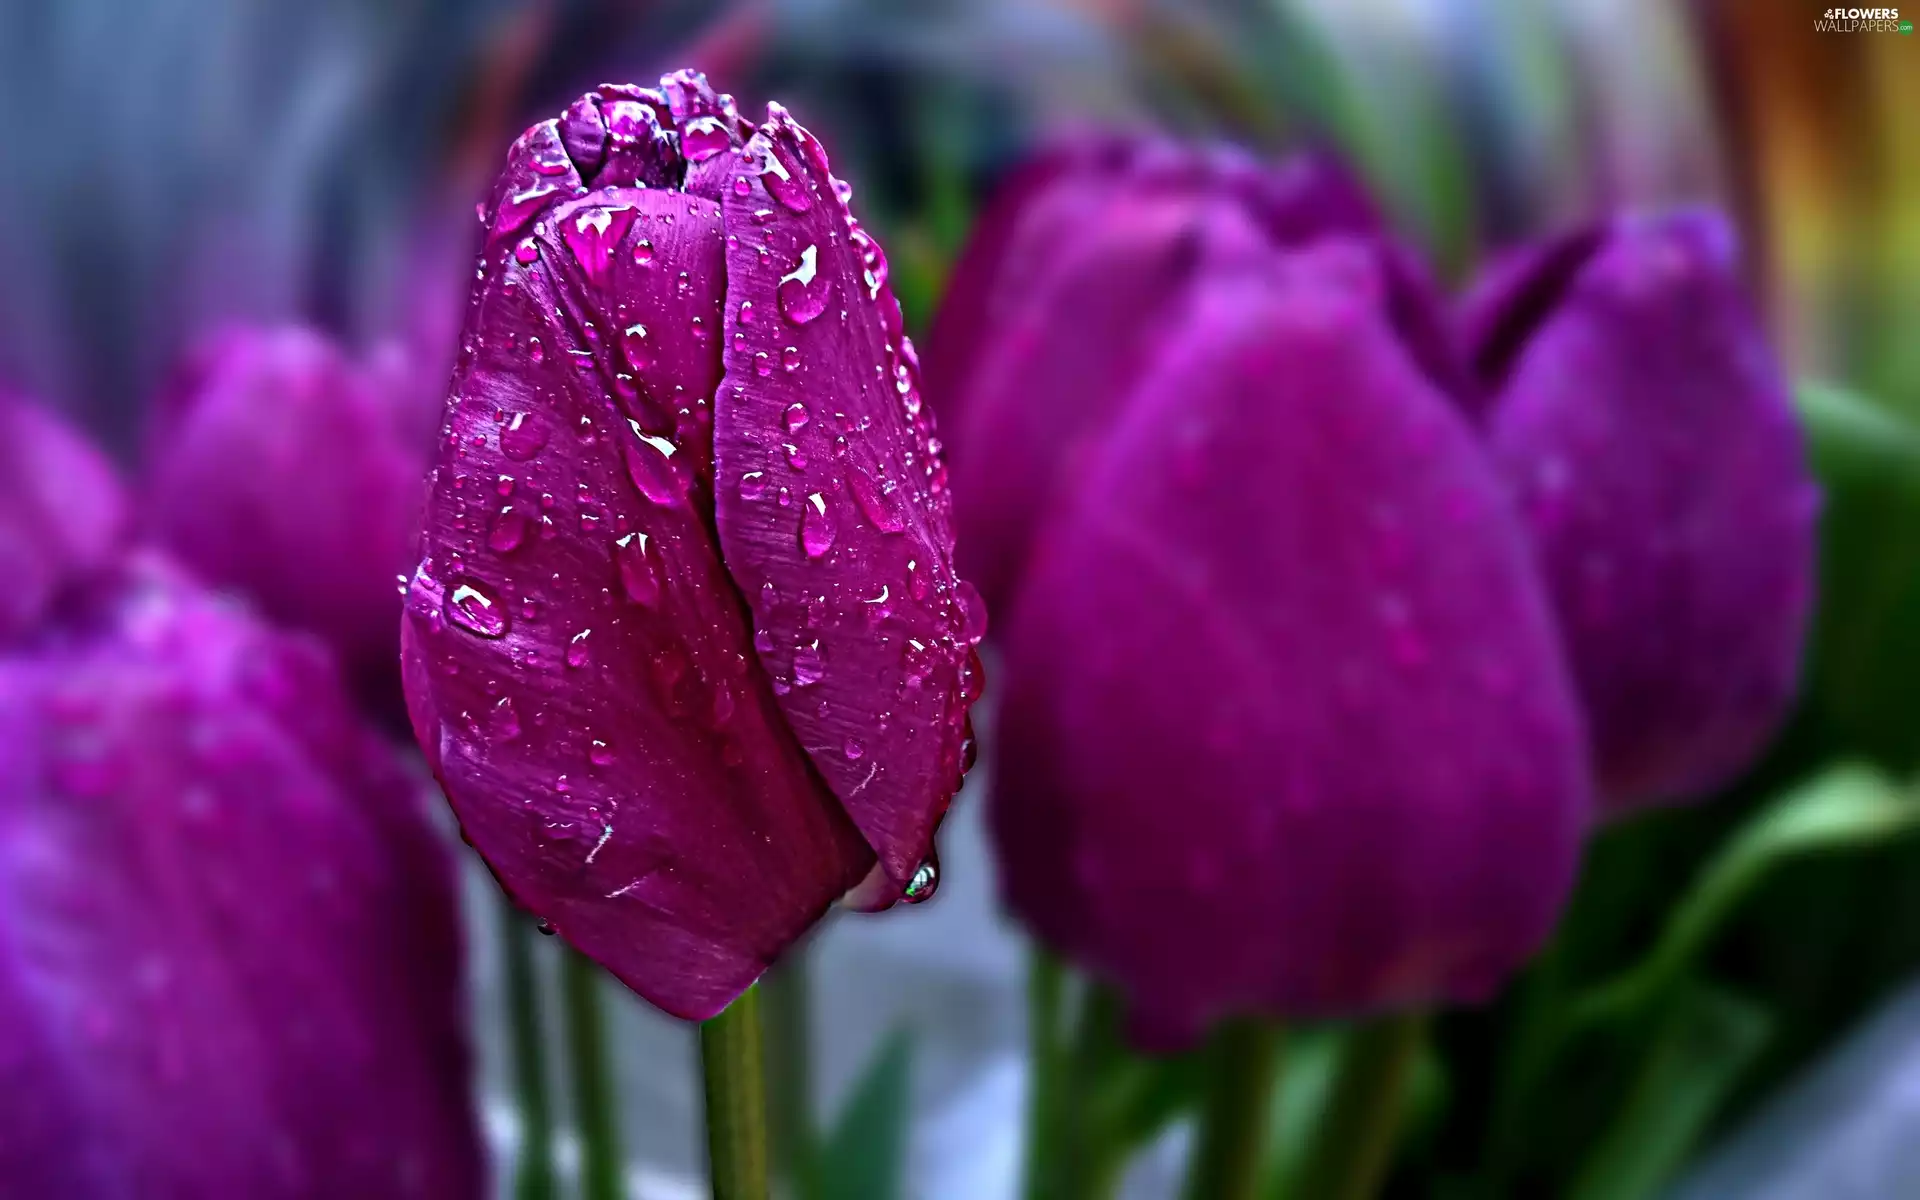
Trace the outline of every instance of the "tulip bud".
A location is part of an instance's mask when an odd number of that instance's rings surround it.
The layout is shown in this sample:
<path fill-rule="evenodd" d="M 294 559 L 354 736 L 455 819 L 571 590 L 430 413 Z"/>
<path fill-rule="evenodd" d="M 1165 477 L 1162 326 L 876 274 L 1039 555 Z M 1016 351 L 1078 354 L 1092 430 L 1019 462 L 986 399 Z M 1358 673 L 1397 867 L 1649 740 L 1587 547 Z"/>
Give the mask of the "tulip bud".
<path fill-rule="evenodd" d="M 428 499 L 423 547 L 402 626 L 406 687 L 416 732 L 470 839 L 514 897 L 661 1009 L 695 1020 L 716 1014 L 840 896 L 874 871 L 865 899 L 921 898 L 933 887 L 933 835 L 970 755 L 966 710 L 980 688 L 981 603 L 953 573 L 945 473 L 881 250 L 853 218 L 819 143 L 776 105 L 756 128 L 694 73 L 680 72 L 655 89 L 606 85 L 518 139 L 485 213 L 487 240 Z"/>
<path fill-rule="evenodd" d="M 1103 431 L 1173 331 L 1198 282 L 1222 261 L 1260 259 L 1274 246 L 1298 246 L 1335 233 L 1379 239 L 1388 273 L 1392 318 L 1426 371 L 1452 392 L 1466 386 L 1435 288 L 1416 259 L 1391 243 L 1368 195 L 1343 164 L 1326 153 L 1303 153 L 1274 170 L 1219 147 L 1199 148 L 1152 140 L 1104 137 L 1062 145 L 1023 166 L 989 207 L 961 259 L 936 323 L 929 356 L 929 390 L 953 439 L 963 567 L 997 611 L 1005 612 L 1027 557 L 1037 513 L 1071 477 L 1083 445 Z"/>
<path fill-rule="evenodd" d="M 422 788 L 356 719 L 329 660 L 314 642 L 272 631 L 156 561 L 139 558 L 0 660 L 0 1008 L 8 1048 L 0 1058 L 0 1178 L 16 1196 L 460 1197 L 481 1195 L 484 1173 L 471 1106 L 460 944 L 450 857 L 427 821 Z"/>
<path fill-rule="evenodd" d="M 6 581 L 0 592 L 0 644 L 23 635 L 47 612 L 62 587 L 107 564 L 117 548 L 125 526 L 125 502 L 116 473 L 100 452 L 69 427 L 35 404 L 0 390 L 0 577 Z"/>
<path fill-rule="evenodd" d="M 424 465 L 431 436 L 430 391 L 419 391 L 391 364 L 356 364 L 323 335 L 302 327 L 233 328 L 206 339 L 186 360 L 158 404 L 144 514 L 155 539 L 209 583 L 241 592 L 278 622 L 318 634 L 338 651 L 358 682 L 391 690 L 395 669 L 396 578 L 411 565 Z"/>
<path fill-rule="evenodd" d="M 1795 690 L 1812 591 L 1817 496 L 1781 373 L 1741 287 L 1732 232 L 1716 214 L 1687 212 L 1657 218 L 1624 218 L 1537 247 L 1495 268 L 1470 298 L 1464 316 L 1475 364 L 1490 397 L 1485 436 L 1515 494 L 1548 581 L 1590 723 L 1603 802 L 1611 812 L 1698 794 L 1727 781 L 1754 758 L 1788 710 Z"/>
<path fill-rule="evenodd" d="M 1045 942 L 1125 990 L 1156 1040 L 1186 1040 L 1217 1016 L 1248 1013 L 1321 1016 L 1483 997 L 1542 942 L 1566 898 L 1589 811 L 1584 734 L 1542 589 L 1497 479 L 1451 398 L 1426 378 L 1391 318 L 1389 268 L 1366 246 L 1332 240 L 1206 272 L 1044 521 L 1005 641 L 1004 686 L 990 815 L 1007 903 Z M 967 445 L 989 471 L 998 447 Z"/>

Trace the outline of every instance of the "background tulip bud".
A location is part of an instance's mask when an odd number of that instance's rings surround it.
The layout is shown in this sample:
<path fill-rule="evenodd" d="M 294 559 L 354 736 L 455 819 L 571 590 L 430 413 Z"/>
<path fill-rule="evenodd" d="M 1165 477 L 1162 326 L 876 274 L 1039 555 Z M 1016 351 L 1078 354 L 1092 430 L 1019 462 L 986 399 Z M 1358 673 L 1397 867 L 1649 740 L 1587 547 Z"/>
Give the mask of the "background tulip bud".
<path fill-rule="evenodd" d="M 327 656 L 310 641 L 273 632 L 153 560 L 140 560 L 0 661 L 0 1010 L 8 1034 L 0 1063 L 0 1179 L 18 1196 L 478 1197 L 484 1174 L 472 1111 L 461 956 L 451 863 L 426 819 L 423 789 L 355 718 Z"/>
<path fill-rule="evenodd" d="M 209 338 L 190 354 L 157 406 L 143 516 L 156 540 L 208 582 L 243 593 L 277 621 L 318 634 L 338 650 L 357 681 L 390 695 L 395 679 L 396 578 L 410 566 L 435 396 L 389 362 L 362 366 L 316 331 L 298 327 L 233 327 Z"/>
<path fill-rule="evenodd" d="M 959 264 L 932 337 L 929 385 L 957 447 L 955 457 L 963 566 L 997 610 L 1010 603 L 1031 542 L 1034 514 L 1073 472 L 1082 445 L 1106 427 L 1171 335 L 1197 281 L 1224 261 L 1261 259 L 1272 245 L 1295 246 L 1335 233 L 1361 234 L 1389 243 L 1380 217 L 1358 181 L 1335 157 L 1319 152 L 1302 153 L 1276 169 L 1264 167 L 1232 150 L 1143 139 L 1096 137 L 1056 148 L 1021 168 L 988 212 Z M 1386 247 L 1392 315 L 1421 364 L 1451 391 L 1465 386 L 1433 285 L 1410 254 Z"/>
<path fill-rule="evenodd" d="M 1699 794 L 1727 781 L 1758 753 L 1791 704 L 1811 602 L 1817 496 L 1783 380 L 1739 280 L 1733 232 L 1718 215 L 1698 211 L 1619 219 L 1532 250 L 1491 272 L 1465 310 L 1475 364 L 1491 396 L 1485 431 L 1495 459 L 1514 489 L 1550 586 L 1589 718 L 1604 803 L 1612 810 Z"/>
<path fill-rule="evenodd" d="M 486 213 L 487 243 L 428 502 L 423 552 L 402 627 L 407 693 L 416 731 L 470 839 L 514 897 L 658 1006 L 692 1020 L 716 1014 L 838 898 L 878 867 L 862 899 L 920 898 L 932 889 L 932 837 L 968 759 L 967 707 L 979 691 L 979 599 L 953 575 L 945 471 L 880 248 L 852 217 L 819 143 L 776 105 L 756 128 L 693 73 L 679 72 L 655 88 L 604 86 L 516 142 Z"/>
<path fill-rule="evenodd" d="M 25 633 L 46 613 L 60 589 L 77 578 L 104 566 L 116 550 L 125 526 L 125 505 L 119 481 L 111 465 L 92 445 L 52 415 L 31 402 L 0 390 L 0 577 L 6 581 L 0 592 L 0 644 Z"/>
<path fill-rule="evenodd" d="M 1145 1025 L 1177 1039 L 1228 1013 L 1326 1015 L 1483 997 L 1546 937 L 1568 890 L 1589 812 L 1583 730 L 1543 592 L 1497 479 L 1451 399 L 1422 374 L 1391 321 L 1387 271 L 1374 250 L 1332 241 L 1208 273 L 1046 520 L 1010 624 L 990 815 L 1009 906 L 1045 941 L 1126 990 Z M 985 472 L 996 449 L 977 445 Z"/>

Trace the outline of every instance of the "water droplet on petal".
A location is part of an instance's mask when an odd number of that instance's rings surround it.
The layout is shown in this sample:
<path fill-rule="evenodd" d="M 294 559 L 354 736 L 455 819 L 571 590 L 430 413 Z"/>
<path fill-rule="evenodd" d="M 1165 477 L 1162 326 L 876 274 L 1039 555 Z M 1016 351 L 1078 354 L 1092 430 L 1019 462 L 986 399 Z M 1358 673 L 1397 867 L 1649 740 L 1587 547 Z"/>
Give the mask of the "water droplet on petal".
<path fill-rule="evenodd" d="M 885 532 L 900 533 L 905 527 L 905 518 L 902 506 L 892 485 L 883 485 L 862 469 L 855 468 L 847 474 L 848 486 L 862 512 L 875 527 Z"/>
<path fill-rule="evenodd" d="M 918 866 L 901 898 L 908 904 L 918 904 L 930 899 L 937 891 L 939 880 L 939 870 L 936 858 L 930 856 Z"/>
<path fill-rule="evenodd" d="M 787 408 L 784 415 L 785 427 L 790 432 L 796 432 L 807 424 L 809 420 L 809 414 L 805 404 L 796 402 Z"/>
<path fill-rule="evenodd" d="M 784 370 L 791 372 L 798 370 L 801 363 L 800 352 L 797 347 L 789 346 L 783 349 L 781 356 L 781 363 Z"/>
<path fill-rule="evenodd" d="M 488 546 L 497 553 L 508 553 L 521 546 L 527 527 L 526 519 L 512 506 L 508 505 L 501 509 L 489 535 Z"/>
<path fill-rule="evenodd" d="M 805 325 L 820 316 L 828 306 L 831 291 L 829 279 L 819 274 L 817 267 L 818 245 L 809 245 L 802 252 L 799 262 L 793 271 L 779 280 L 777 295 L 782 314 L 793 325 Z"/>
<path fill-rule="evenodd" d="M 844 740 L 843 751 L 847 760 L 856 761 L 862 758 L 865 752 L 863 745 L 856 739 L 850 736 Z"/>
<path fill-rule="evenodd" d="M 806 467 L 808 459 L 805 453 L 797 445 L 790 443 L 784 443 L 782 449 L 790 464 L 797 470 L 802 470 Z"/>
<path fill-rule="evenodd" d="M 614 250 L 624 238 L 637 213 L 632 207 L 608 208 L 595 205 L 583 208 L 560 221 L 562 239 L 580 263 L 589 280 L 598 282 L 604 279 L 609 268 Z"/>
<path fill-rule="evenodd" d="M 599 740 L 592 740 L 589 751 L 589 758 L 592 763 L 598 766 L 605 766 L 611 764 L 614 760 L 614 753 L 606 742 Z"/>
<path fill-rule="evenodd" d="M 764 472 L 757 471 L 743 473 L 739 485 L 739 493 L 742 499 L 750 501 L 759 499 L 763 496 L 767 487 L 767 482 Z"/>
<path fill-rule="evenodd" d="M 687 484 L 681 469 L 674 459 L 679 447 L 668 438 L 646 434 L 636 422 L 628 420 L 634 438 L 623 442 L 623 455 L 631 481 L 650 501 L 665 506 L 675 505 L 684 498 Z"/>
<path fill-rule="evenodd" d="M 824 674 L 824 662 L 821 654 L 818 639 L 796 648 L 793 660 L 793 686 L 798 687 L 807 687 L 818 683 Z"/>
<path fill-rule="evenodd" d="M 503 697 L 494 706 L 489 716 L 489 733 L 494 737 L 504 741 L 511 741 L 521 736 L 522 728 L 511 697 Z"/>
<path fill-rule="evenodd" d="M 657 604 L 661 595 L 661 585 L 655 563 L 655 556 L 650 550 L 650 540 L 646 534 L 636 532 L 616 540 L 616 560 L 624 592 L 631 601 L 649 608 Z"/>
<path fill-rule="evenodd" d="M 987 631 L 988 615 L 985 603 L 975 587 L 963 578 L 956 581 L 954 592 L 960 618 L 958 634 L 962 641 L 969 645 L 977 646 L 983 639 Z"/>
<path fill-rule="evenodd" d="M 804 505 L 800 539 L 803 550 L 809 558 L 817 558 L 825 554 L 832 546 L 836 532 L 834 521 L 829 514 L 825 497 L 818 492 L 808 496 Z"/>
<path fill-rule="evenodd" d="M 536 336 L 530 336 L 528 340 L 528 355 L 531 362 L 537 365 L 544 361 L 545 353 L 541 340 Z"/>
<path fill-rule="evenodd" d="M 772 196 L 792 212 L 801 213 L 809 211 L 813 204 L 813 197 L 804 173 L 784 141 L 776 139 L 769 148 L 760 180 Z"/>
<path fill-rule="evenodd" d="M 565 660 L 568 666 L 577 669 L 587 665 L 591 657 L 588 641 L 592 630 L 581 630 L 571 638 L 565 654 Z"/>
<path fill-rule="evenodd" d="M 505 609 L 492 594 L 473 582 L 464 582 L 454 586 L 447 592 L 443 607 L 446 618 L 454 624 L 480 637 L 491 639 L 502 637 L 508 630 L 510 622 Z"/>
<path fill-rule="evenodd" d="M 702 116 L 689 121 L 681 132 L 681 151 L 686 160 L 691 163 L 705 162 L 733 145 L 731 136 L 718 118 L 711 116 Z M 744 183 L 744 177 L 736 182 Z"/>
<path fill-rule="evenodd" d="M 532 412 L 516 412 L 511 415 L 499 435 L 500 450 L 508 458 L 515 461 L 527 461 L 537 456 L 548 443 L 550 431 L 544 419 Z"/>
<path fill-rule="evenodd" d="M 530 265 L 538 259 L 538 249 L 532 238 L 526 238 L 519 243 L 515 250 L 515 259 L 523 265 Z"/>

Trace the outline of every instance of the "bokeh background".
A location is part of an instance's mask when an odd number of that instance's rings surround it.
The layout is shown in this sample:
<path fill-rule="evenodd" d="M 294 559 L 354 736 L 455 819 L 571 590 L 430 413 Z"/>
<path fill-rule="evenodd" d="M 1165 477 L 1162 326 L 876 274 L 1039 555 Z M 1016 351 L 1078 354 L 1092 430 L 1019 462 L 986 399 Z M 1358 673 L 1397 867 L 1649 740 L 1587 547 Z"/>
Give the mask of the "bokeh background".
<path fill-rule="evenodd" d="M 1563 973 L 1596 978 L 1638 959 L 1716 867 L 1740 878 L 1700 968 L 1763 1009 L 1771 1036 L 1733 1062 L 1710 1030 L 1676 1044 L 1675 1102 L 1647 1118 L 1670 1134 L 1661 1180 L 1688 1198 L 1920 1195 L 1920 848 L 1901 825 L 1778 856 L 1736 842 L 1767 798 L 1824 763 L 1861 758 L 1902 774 L 1920 757 L 1920 301 L 1920 37 L 1817 34 L 1820 4 L 1789 0 L 776 0 L 736 4 L 639 0 L 12 0 L 0 10 L 0 380 L 68 415 L 137 475 L 156 404 L 193 345 L 231 322 L 311 325 L 363 358 L 398 364 L 430 426 L 443 392 L 478 234 L 472 211 L 511 137 L 592 85 L 693 65 L 751 106 L 778 97 L 820 135 L 887 251 L 910 329 L 923 332 L 976 212 L 1004 171 L 1049 134 L 1089 124 L 1148 126 L 1233 140 L 1264 154 L 1313 143 L 1342 150 L 1450 285 L 1499 248 L 1619 208 L 1708 200 L 1736 215 L 1776 344 L 1818 415 L 1814 447 L 1828 491 L 1816 640 L 1801 708 L 1764 763 L 1715 802 L 1629 821 L 1598 840 L 1566 927 Z M 829 922 L 813 952 L 814 1087 L 832 1112 L 897 1029 L 913 1037 L 909 1178 L 928 1200 L 988 1200 L 1013 1193 L 1022 1085 L 1022 942 L 998 914 L 977 796 L 965 793 L 943 839 L 945 886 L 935 903 L 878 920 Z M 690 1032 L 611 990 L 622 1123 L 637 1197 L 696 1196 L 703 1153 Z M 500 1154 L 513 1147 L 493 883 L 468 860 L 465 885 L 485 1127 Z M 1461 1075 L 1398 1187 L 1420 1196 L 1472 1175 L 1479 1139 L 1449 1123 L 1485 1121 L 1490 1084 Z M 1468 1055 L 1533 1000 L 1531 978 L 1487 1012 L 1449 1018 L 1438 1043 Z M 1530 1131 L 1531 1158 L 1550 1161 L 1602 1119 L 1574 1097 Z M 1134 1171 L 1136 1195 L 1167 1195 L 1183 1134 L 1176 1125 Z M 360 504 L 346 486 L 301 504 Z"/>

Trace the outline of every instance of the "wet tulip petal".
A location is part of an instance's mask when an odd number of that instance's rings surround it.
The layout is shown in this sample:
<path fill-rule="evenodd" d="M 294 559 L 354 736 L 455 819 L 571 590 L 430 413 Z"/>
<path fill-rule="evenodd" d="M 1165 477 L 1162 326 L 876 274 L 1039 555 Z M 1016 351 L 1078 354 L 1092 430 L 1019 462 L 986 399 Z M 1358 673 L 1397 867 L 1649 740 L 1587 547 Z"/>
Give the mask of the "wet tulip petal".
<path fill-rule="evenodd" d="M 737 585 L 753 608 L 759 652 L 793 732 L 878 857 L 896 888 L 905 889 L 931 851 L 931 837 L 959 780 L 967 707 L 981 685 L 973 643 L 985 626 L 978 600 L 954 575 L 945 475 L 919 388 L 917 368 L 877 246 L 858 228 L 834 186 L 818 143 L 774 105 L 769 120 L 752 138 L 724 198 L 729 235 L 725 377 L 714 423 L 719 537 Z"/>
<path fill-rule="evenodd" d="M 472 315 L 428 515 L 428 559 L 414 577 L 403 633 L 415 727 L 471 841 L 518 900 L 661 1009 L 694 1020 L 716 1014 L 869 868 L 872 856 L 843 815 L 822 797 L 760 674 L 747 611 L 721 561 L 711 528 L 710 411 L 717 379 L 724 262 L 720 210 L 710 199 L 659 189 L 604 188 L 551 207 L 527 223 L 523 241 L 496 241 Z"/>
<path fill-rule="evenodd" d="M 0 577 L 7 581 L 0 593 L 0 643 L 25 634 L 49 611 L 62 587 L 105 566 L 118 547 L 126 524 L 126 505 L 120 483 L 105 456 L 57 418 L 30 401 L 0 390 Z"/>
<path fill-rule="evenodd" d="M 390 694 L 394 683 L 395 578 L 406 571 L 413 553 L 428 443 L 420 434 L 440 396 L 351 360 L 336 344 L 309 328 L 243 328 L 221 331 L 195 348 L 160 404 L 141 513 L 146 532 L 209 583 L 241 593 L 281 623 L 317 633 L 337 649 L 367 688 Z"/>
<path fill-rule="evenodd" d="M 1392 331 L 1377 256 L 1355 245 L 1332 243 L 1202 285 L 1192 310 L 1044 530 L 1008 634 L 991 816 L 1008 904 L 1048 943 L 1126 989 L 1144 1026 L 1174 1037 L 1226 1012 L 1341 1013 L 1484 996 L 1544 938 L 1567 892 L 1588 814 L 1583 730 L 1541 587 L 1495 475 L 1448 398 L 1425 381 Z"/>
<path fill-rule="evenodd" d="M 1794 693 L 1811 598 L 1817 497 L 1781 374 L 1740 285 L 1731 229 L 1715 214 L 1686 212 L 1655 218 L 1626 218 L 1547 248 L 1490 280 L 1491 298 L 1468 304 L 1483 339 L 1474 356 L 1501 384 L 1486 426 L 1495 457 L 1516 493 L 1550 584 L 1593 728 L 1602 791 L 1611 810 L 1702 794 L 1748 765 L 1783 717 Z"/>
<path fill-rule="evenodd" d="M 451 861 L 427 821 L 421 788 L 352 714 L 336 673 L 314 644 L 271 631 L 149 560 L 0 664 L 0 1007 L 10 1035 L 0 1072 L 9 1135 L 0 1139 L 0 1179 L 24 1196 L 448 1197 L 481 1194 L 485 1172 L 471 1100 L 463 976 Z"/>

